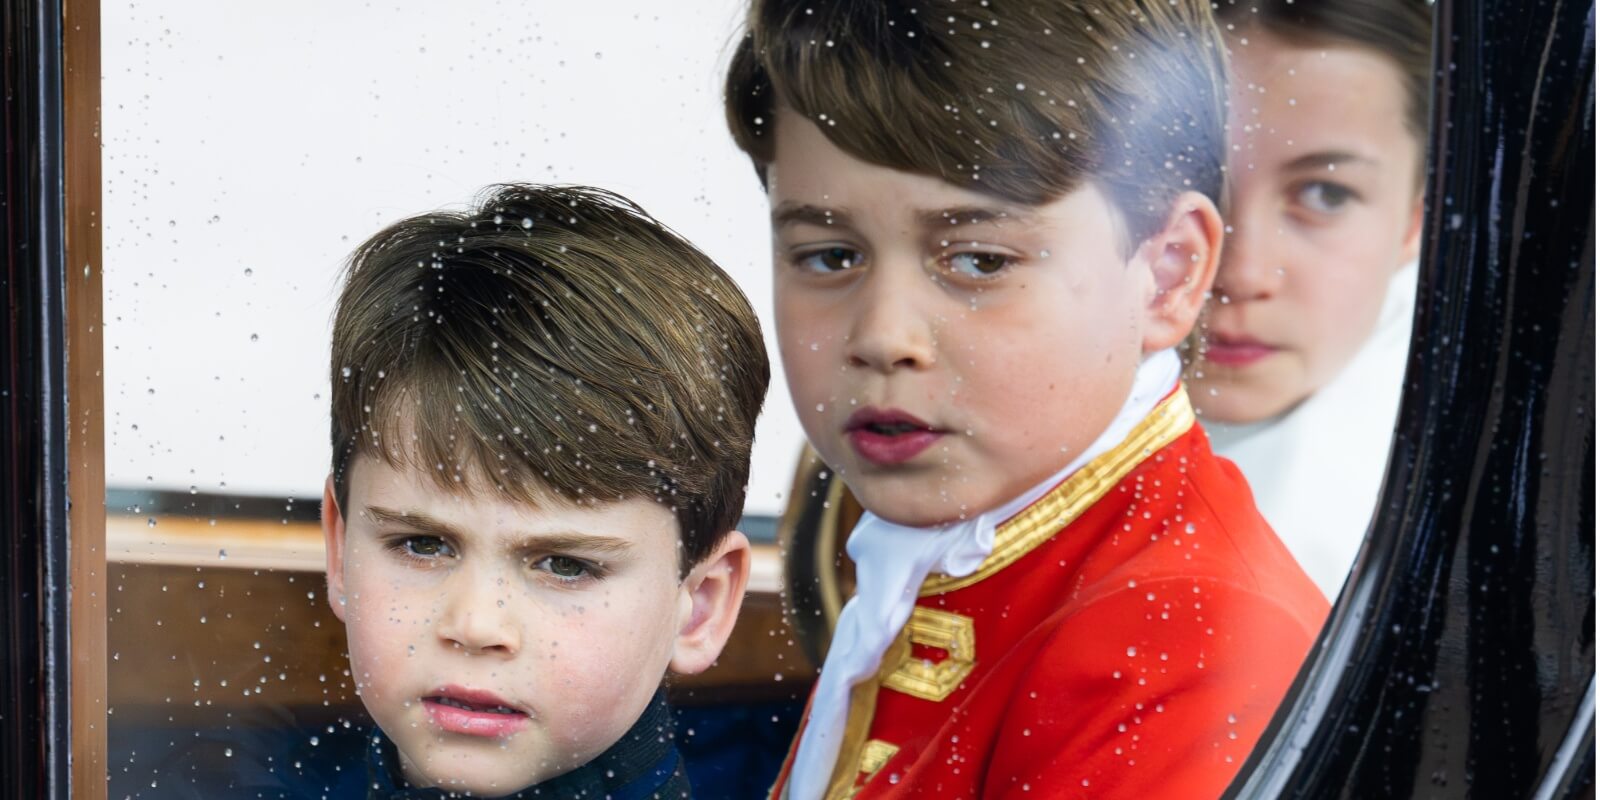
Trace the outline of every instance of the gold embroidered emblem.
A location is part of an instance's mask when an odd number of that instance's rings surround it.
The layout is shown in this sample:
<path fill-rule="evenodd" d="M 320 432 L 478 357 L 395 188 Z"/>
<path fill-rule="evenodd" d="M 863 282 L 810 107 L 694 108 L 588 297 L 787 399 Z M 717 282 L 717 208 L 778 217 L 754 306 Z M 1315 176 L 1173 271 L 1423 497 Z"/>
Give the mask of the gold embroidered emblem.
<path fill-rule="evenodd" d="M 872 739 L 864 744 L 861 752 L 857 784 L 851 787 L 849 791 L 842 796 L 842 800 L 848 800 L 855 797 L 888 762 L 898 752 L 899 747 L 882 740 Z"/>
<path fill-rule="evenodd" d="M 937 662 L 915 657 L 909 647 L 903 649 L 897 668 L 883 681 L 883 686 L 927 701 L 940 702 L 950 695 L 973 670 L 975 665 L 975 629 L 973 619 L 962 615 L 919 606 L 914 608 L 907 625 L 910 643 L 939 649 L 947 652 L 947 658 Z"/>

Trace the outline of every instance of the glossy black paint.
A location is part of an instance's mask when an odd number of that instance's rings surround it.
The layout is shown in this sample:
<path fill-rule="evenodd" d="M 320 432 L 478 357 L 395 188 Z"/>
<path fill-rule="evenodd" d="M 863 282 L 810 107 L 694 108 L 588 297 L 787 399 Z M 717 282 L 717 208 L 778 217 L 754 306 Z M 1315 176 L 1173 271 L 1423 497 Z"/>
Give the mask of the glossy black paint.
<path fill-rule="evenodd" d="M 1235 797 L 1592 797 L 1595 597 L 1594 346 L 1594 5 L 1546 0 L 1445 1 L 1437 6 L 1433 140 L 1417 323 L 1394 450 L 1371 537 L 1312 660 L 1233 790 Z"/>
<path fill-rule="evenodd" d="M 61 149 L 60 4 L 46 0 L 8 0 L 0 12 L 3 59 L 3 132 L 5 147 L 0 184 L 0 233 L 4 238 L 4 267 L 0 277 L 5 306 L 0 321 L 0 588 L 0 739 L 0 795 L 9 798 L 67 798 L 69 756 L 67 586 L 67 515 L 65 440 L 64 256 Z"/>

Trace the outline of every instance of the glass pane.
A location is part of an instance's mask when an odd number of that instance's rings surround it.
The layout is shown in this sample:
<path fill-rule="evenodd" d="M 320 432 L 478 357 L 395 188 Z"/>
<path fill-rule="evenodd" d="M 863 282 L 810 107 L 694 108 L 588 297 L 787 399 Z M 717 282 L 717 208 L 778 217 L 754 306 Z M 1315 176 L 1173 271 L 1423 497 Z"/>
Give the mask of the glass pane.
<path fill-rule="evenodd" d="M 374 704 L 385 704 L 382 657 L 352 666 L 351 619 L 437 628 L 451 610 L 398 578 L 358 593 L 329 575 L 322 506 L 333 459 L 330 404 L 351 391 L 330 375 L 330 340 L 347 257 L 383 227 L 432 212 L 473 213 L 485 187 L 508 181 L 599 186 L 629 197 L 719 263 L 756 307 L 773 368 L 740 524 L 752 543 L 742 615 L 715 667 L 665 682 L 687 775 L 701 796 L 759 796 L 774 782 L 810 699 L 815 744 L 798 744 L 795 797 L 961 786 L 983 795 L 1016 784 L 1157 793 L 1178 780 L 1202 796 L 1221 787 L 1250 751 L 1343 582 L 1373 509 L 1401 387 L 1414 294 L 1429 63 L 1427 7 L 1313 11 L 1292 3 L 1222 4 L 1215 30 L 1169 14 L 1181 5 L 1032 4 L 1024 25 L 990 4 L 863 6 L 826 2 L 767 20 L 747 39 L 742 1 L 530 8 L 505 1 L 346 7 L 300 2 L 247 9 L 176 0 L 103 10 L 112 794 L 121 797 L 364 795 L 373 763 Z M 478 529 L 427 513 L 426 470 L 410 461 L 405 507 L 357 501 L 332 516 L 421 560 L 476 554 Z M 486 790 L 450 761 L 465 752 L 437 713 L 534 717 L 515 702 L 451 684 L 411 698 L 427 711 L 438 754 L 421 758 L 391 722 L 396 779 Z M 453 498 L 503 503 L 467 472 Z M 542 576 L 573 565 L 568 555 L 527 552 Z M 443 239 L 419 265 L 443 272 L 453 242 Z M 549 620 L 519 617 L 515 625 L 557 642 Z M 1131 13 L 1128 27 L 1083 21 Z M 457 630 L 447 648 L 475 651 Z"/>
<path fill-rule="evenodd" d="M 718 67 L 740 21 L 736 1 L 665 7 L 649 1 L 534 8 L 513 2 L 399 3 L 342 7 L 306 2 L 235 8 L 182 0 L 105 6 L 106 283 L 110 588 L 111 795 L 118 797 L 222 797 L 280 781 L 364 797 L 364 735 L 372 724 L 355 693 L 344 627 L 329 608 L 318 514 L 329 469 L 329 337 L 343 262 L 360 241 L 403 217 L 443 208 L 461 210 L 488 184 L 510 180 L 597 185 L 625 194 L 699 247 L 737 280 L 770 333 L 766 206 L 748 160 L 725 134 Z M 717 667 L 671 683 L 680 744 L 697 785 L 743 797 L 766 787 L 788 743 L 813 672 L 780 617 L 775 519 L 784 506 L 801 435 L 778 371 L 760 424 L 743 528 L 753 542 L 753 572 L 741 622 Z"/>

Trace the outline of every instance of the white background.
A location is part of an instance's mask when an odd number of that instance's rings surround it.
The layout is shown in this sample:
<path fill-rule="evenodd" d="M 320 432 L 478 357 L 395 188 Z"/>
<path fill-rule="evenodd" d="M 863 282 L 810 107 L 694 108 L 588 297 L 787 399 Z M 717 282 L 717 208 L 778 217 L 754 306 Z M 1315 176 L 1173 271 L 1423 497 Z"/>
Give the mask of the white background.
<path fill-rule="evenodd" d="M 722 119 L 721 80 L 744 0 L 541 2 L 314 2 L 232 3 L 140 0 L 103 6 L 103 97 L 107 470 L 109 487 L 315 497 L 328 470 L 328 339 L 339 268 L 348 252 L 366 236 L 402 216 L 467 203 L 486 184 L 509 180 L 595 184 L 627 195 L 705 250 L 739 282 L 759 311 L 774 358 L 774 383 L 758 433 L 748 511 L 771 514 L 781 511 L 801 437 L 772 345 L 767 205 L 747 158 L 733 146 Z"/>

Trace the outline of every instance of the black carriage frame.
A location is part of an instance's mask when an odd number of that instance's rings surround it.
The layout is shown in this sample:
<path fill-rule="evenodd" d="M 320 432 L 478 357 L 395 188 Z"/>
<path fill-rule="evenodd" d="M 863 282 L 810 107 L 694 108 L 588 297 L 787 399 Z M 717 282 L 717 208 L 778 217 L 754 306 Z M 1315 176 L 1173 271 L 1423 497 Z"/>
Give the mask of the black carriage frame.
<path fill-rule="evenodd" d="M 1437 5 L 1434 105 L 1424 251 L 1406 390 L 1381 503 L 1354 572 L 1287 700 L 1229 793 L 1233 797 L 1592 797 L 1594 767 L 1595 500 L 1594 441 L 1594 4 L 1553 0 L 1442 0 Z M 62 58 L 62 0 L 8 0 L 3 10 L 4 156 L 4 315 L 0 322 L 0 544 L 0 795 L 9 798 L 65 798 L 73 795 L 74 774 L 70 686 L 68 471 L 67 283 Z"/>

